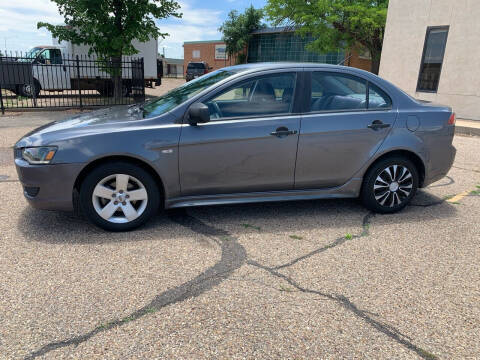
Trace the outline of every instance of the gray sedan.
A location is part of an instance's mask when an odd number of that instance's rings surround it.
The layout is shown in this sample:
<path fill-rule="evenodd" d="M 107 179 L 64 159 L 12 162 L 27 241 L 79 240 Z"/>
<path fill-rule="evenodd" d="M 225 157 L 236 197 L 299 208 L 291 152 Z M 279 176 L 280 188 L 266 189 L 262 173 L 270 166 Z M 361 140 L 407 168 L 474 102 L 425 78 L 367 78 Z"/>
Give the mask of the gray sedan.
<path fill-rule="evenodd" d="M 106 109 L 76 116 L 38 128 L 18 141 L 14 150 L 16 166 L 25 196 L 32 206 L 45 209 L 71 210 L 78 205 L 84 214 L 96 225 L 111 231 L 130 230 L 144 223 L 156 213 L 159 207 L 170 208 L 206 205 L 331 198 L 360 198 L 367 208 L 380 213 L 392 213 L 405 207 L 418 189 L 444 177 L 452 165 L 456 151 L 452 145 L 455 121 L 451 108 L 418 102 L 388 82 L 370 73 L 351 68 L 316 64 L 282 64 L 276 63 L 233 66 L 214 71 L 181 86 L 155 100 L 132 106 Z"/>

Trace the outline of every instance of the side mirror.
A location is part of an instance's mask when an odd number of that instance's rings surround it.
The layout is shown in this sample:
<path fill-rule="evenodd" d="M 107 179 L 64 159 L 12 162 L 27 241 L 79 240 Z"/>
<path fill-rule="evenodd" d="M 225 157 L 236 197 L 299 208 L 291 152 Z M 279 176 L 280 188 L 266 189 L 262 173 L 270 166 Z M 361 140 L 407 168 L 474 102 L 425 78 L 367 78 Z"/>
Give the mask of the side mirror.
<path fill-rule="evenodd" d="M 210 121 L 210 114 L 208 106 L 202 103 L 195 103 L 189 108 L 188 113 L 188 120 L 189 124 L 194 126 L 198 124 L 199 123 L 206 123 Z"/>

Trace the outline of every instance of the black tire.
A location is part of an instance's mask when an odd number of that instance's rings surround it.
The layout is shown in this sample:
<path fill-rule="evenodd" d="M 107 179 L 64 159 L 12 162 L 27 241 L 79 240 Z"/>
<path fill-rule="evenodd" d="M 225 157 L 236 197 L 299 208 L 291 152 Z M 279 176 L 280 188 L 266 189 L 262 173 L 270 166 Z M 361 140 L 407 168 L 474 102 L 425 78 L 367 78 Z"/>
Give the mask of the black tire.
<path fill-rule="evenodd" d="M 33 79 L 33 84 L 24 84 L 19 86 L 19 94 L 22 96 L 26 97 L 31 98 L 35 97 L 36 99 L 39 95 L 41 90 L 41 86 L 38 80 L 37 79 Z"/>
<path fill-rule="evenodd" d="M 97 84 L 97 90 L 102 97 L 109 97 L 113 96 L 113 85 L 111 82 L 107 81 L 103 82 L 101 82 Z"/>
<path fill-rule="evenodd" d="M 96 225 L 108 231 L 128 231 L 136 228 L 142 225 L 155 215 L 159 209 L 161 196 L 158 185 L 148 171 L 137 165 L 126 162 L 117 161 L 111 163 L 100 165 L 92 170 L 85 178 L 81 184 L 79 200 L 82 213 L 92 222 Z M 124 217 L 127 222 L 120 223 L 114 222 L 115 214 L 123 215 L 123 205 L 132 204 L 135 208 L 136 204 L 133 200 L 130 204 L 129 200 L 124 199 L 122 203 L 118 205 L 119 210 L 113 214 L 109 221 L 99 215 L 94 204 L 94 191 L 97 185 L 104 179 L 110 177 L 115 177 L 115 174 L 123 174 L 128 175 L 131 179 L 136 180 L 144 187 L 141 189 L 146 190 L 147 197 L 146 204 L 143 208 L 142 212 L 138 217 L 131 221 L 127 219 L 126 212 Z M 100 199 L 107 204 L 114 200 Z M 128 182 L 129 186 L 133 184 Z M 127 190 L 124 194 L 128 194 Z M 115 195 L 120 195 L 120 192 Z"/>
<path fill-rule="evenodd" d="M 418 170 L 412 161 L 404 157 L 397 156 L 393 156 L 374 163 L 372 167 L 367 172 L 364 178 L 360 197 L 365 207 L 371 211 L 384 214 L 397 212 L 404 208 L 411 200 L 415 195 L 418 188 L 419 180 Z M 403 169 L 407 169 L 411 176 L 406 173 L 402 178 Z M 393 179 L 388 175 L 394 175 Z"/>
<path fill-rule="evenodd" d="M 21 90 L 21 86 L 20 85 L 17 85 L 13 88 L 15 89 L 8 89 L 16 95 L 18 96 L 22 96 Z"/>

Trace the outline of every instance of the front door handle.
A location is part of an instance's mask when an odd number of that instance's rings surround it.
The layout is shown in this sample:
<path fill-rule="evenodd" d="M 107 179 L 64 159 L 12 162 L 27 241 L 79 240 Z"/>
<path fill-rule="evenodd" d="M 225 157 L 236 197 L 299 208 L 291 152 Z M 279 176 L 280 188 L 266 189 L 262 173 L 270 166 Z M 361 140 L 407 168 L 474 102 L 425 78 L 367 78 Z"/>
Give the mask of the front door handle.
<path fill-rule="evenodd" d="M 374 120 L 370 125 L 369 123 L 368 128 L 375 130 L 380 129 L 382 129 L 390 127 L 390 124 L 386 124 L 384 123 L 380 120 Z"/>
<path fill-rule="evenodd" d="M 297 134 L 297 130 L 290 130 L 286 127 L 280 127 L 276 129 L 276 131 L 270 133 L 270 135 L 280 137 L 285 137 L 291 135 Z"/>

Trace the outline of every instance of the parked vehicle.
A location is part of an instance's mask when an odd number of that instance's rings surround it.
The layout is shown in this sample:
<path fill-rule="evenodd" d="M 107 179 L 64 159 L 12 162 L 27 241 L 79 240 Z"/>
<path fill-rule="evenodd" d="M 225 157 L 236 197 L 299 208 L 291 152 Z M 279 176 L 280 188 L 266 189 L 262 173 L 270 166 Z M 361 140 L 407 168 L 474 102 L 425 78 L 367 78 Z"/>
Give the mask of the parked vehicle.
<path fill-rule="evenodd" d="M 9 81 L 2 82 L 8 85 L 8 89 L 20 95 L 29 97 L 38 96 L 41 90 L 50 91 L 75 90 L 96 90 L 105 96 L 113 96 L 113 82 L 108 71 L 102 71 L 101 66 L 93 66 L 88 60 L 90 47 L 86 45 L 75 45 L 67 41 L 59 42 L 53 38 L 54 45 L 50 46 L 42 45 L 34 47 L 21 58 L 9 57 L 8 63 L 0 63 L 0 78 L 8 76 L 1 74 L 7 71 L 14 74 Z M 133 58 L 144 58 L 144 79 L 147 86 L 161 83 L 161 73 L 158 73 L 157 61 L 158 39 L 152 39 L 147 42 L 142 42 L 135 40 L 132 43 L 139 52 Z M 124 97 L 130 93 L 132 85 L 132 69 L 122 66 L 123 90 Z M 79 59 L 79 72 L 76 71 L 77 55 Z M 123 56 L 124 62 L 132 57 Z"/>
<path fill-rule="evenodd" d="M 360 198 L 368 209 L 381 213 L 392 213 L 406 207 L 419 187 L 424 187 L 444 177 L 452 165 L 456 151 L 453 144 L 455 117 L 451 108 L 418 102 L 391 84 L 370 73 L 347 67 L 312 64 L 265 64 L 259 63 L 229 67 L 212 72 L 181 86 L 153 101 L 128 107 L 118 107 L 76 116 L 44 126 L 28 134 L 15 145 L 15 163 L 27 200 L 36 208 L 72 210 L 78 193 L 78 204 L 85 215 L 98 226 L 113 231 L 129 230 L 141 225 L 157 212 L 159 205 L 169 208 L 206 205 L 331 198 Z"/>
<path fill-rule="evenodd" d="M 206 74 L 213 68 L 209 68 L 208 64 L 204 62 L 189 62 L 187 66 L 186 75 L 186 80 L 187 82 Z"/>

